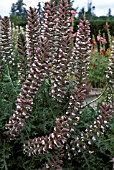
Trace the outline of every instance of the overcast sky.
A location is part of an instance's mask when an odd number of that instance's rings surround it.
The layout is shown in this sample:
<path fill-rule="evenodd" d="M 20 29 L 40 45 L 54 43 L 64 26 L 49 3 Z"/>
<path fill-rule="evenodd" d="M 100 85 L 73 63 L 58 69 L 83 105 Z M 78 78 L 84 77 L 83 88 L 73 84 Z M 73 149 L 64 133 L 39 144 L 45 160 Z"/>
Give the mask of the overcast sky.
<path fill-rule="evenodd" d="M 106 15 L 107 15 L 109 7 L 110 9 L 111 7 L 111 14 L 114 15 L 114 0 L 92 0 L 92 5 L 95 6 L 95 10 L 94 12 L 97 16 Z M 10 12 L 12 3 L 16 3 L 18 1 L 16 0 L 0 0 L 0 14 L 2 17 L 6 15 L 8 16 Z M 86 7 L 84 8 L 87 9 L 87 4 L 88 0 L 74 0 L 74 2 L 73 7 L 75 8 L 79 7 L 78 12 L 82 7 Z M 28 6 L 26 7 L 28 10 L 29 6 L 36 7 L 37 7 L 38 2 L 45 2 L 50 0 L 24 0 L 24 3 Z"/>

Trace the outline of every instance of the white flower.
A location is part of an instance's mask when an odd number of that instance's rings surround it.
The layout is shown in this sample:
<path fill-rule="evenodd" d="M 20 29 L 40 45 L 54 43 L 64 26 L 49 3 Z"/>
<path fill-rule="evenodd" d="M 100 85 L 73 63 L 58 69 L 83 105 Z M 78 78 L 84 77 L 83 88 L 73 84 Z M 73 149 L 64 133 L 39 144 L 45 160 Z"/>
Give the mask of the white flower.
<path fill-rule="evenodd" d="M 71 121 L 72 120 L 69 116 L 68 120 Z"/>
<path fill-rule="evenodd" d="M 94 141 L 97 139 L 93 136 L 92 139 Z"/>
<path fill-rule="evenodd" d="M 72 127 L 70 131 L 73 132 L 74 130 Z"/>
<path fill-rule="evenodd" d="M 74 124 L 73 122 L 73 125 L 77 125 L 76 121 Z"/>
<path fill-rule="evenodd" d="M 91 145 L 91 141 L 87 141 L 89 142 L 87 143 Z"/>
<path fill-rule="evenodd" d="M 49 168 L 49 166 L 50 165 L 46 164 L 46 168 Z"/>
<path fill-rule="evenodd" d="M 97 134 L 98 137 L 100 135 L 98 131 Z"/>
<path fill-rule="evenodd" d="M 94 124 L 94 128 L 97 128 L 96 124 L 95 126 Z"/>
<path fill-rule="evenodd" d="M 83 136 L 83 133 L 81 133 L 81 136 Z"/>
<path fill-rule="evenodd" d="M 55 90 L 53 88 L 51 92 L 54 93 L 55 93 Z"/>
<path fill-rule="evenodd" d="M 73 113 L 71 113 L 74 117 L 76 114 L 72 112 Z"/>
<path fill-rule="evenodd" d="M 45 141 L 43 140 L 42 139 L 42 144 L 45 145 Z"/>
<path fill-rule="evenodd" d="M 75 148 L 72 148 L 72 150 L 75 150 Z"/>
<path fill-rule="evenodd" d="M 51 145 L 49 145 L 49 149 L 52 149 Z"/>
<path fill-rule="evenodd" d="M 94 124 L 96 124 L 96 121 L 94 121 Z"/>
<path fill-rule="evenodd" d="M 97 123 L 101 124 L 99 123 L 101 123 L 98 118 Z"/>
<path fill-rule="evenodd" d="M 81 152 L 80 148 L 78 151 L 79 152 Z"/>
<path fill-rule="evenodd" d="M 21 109 L 21 106 L 17 105 L 17 109 Z"/>
<path fill-rule="evenodd" d="M 70 135 L 71 134 L 67 133 L 67 137 L 70 137 Z"/>
<path fill-rule="evenodd" d="M 85 132 L 88 132 L 88 129 L 86 129 Z"/>
<path fill-rule="evenodd" d="M 66 141 L 67 140 L 62 140 L 63 145 Z"/>
<path fill-rule="evenodd" d="M 84 144 L 83 148 L 85 149 L 86 147 Z"/>
<path fill-rule="evenodd" d="M 52 132 L 51 137 L 54 138 L 54 133 L 53 134 Z"/>
<path fill-rule="evenodd" d="M 71 156 L 69 152 L 68 155 L 69 156 Z"/>
<path fill-rule="evenodd" d="M 50 135 L 48 138 L 49 142 L 50 140 Z"/>
<path fill-rule="evenodd" d="M 80 138 L 78 137 L 75 139 L 78 140 Z"/>
<path fill-rule="evenodd" d="M 76 117 L 77 120 L 81 119 L 79 118 L 81 117 Z"/>
<path fill-rule="evenodd" d="M 79 143 L 77 143 L 77 147 L 79 147 Z"/>
<path fill-rule="evenodd" d="M 94 151 L 89 151 L 90 154 L 94 153 Z"/>
<path fill-rule="evenodd" d="M 101 124 L 101 128 L 104 129 L 104 128 Z"/>

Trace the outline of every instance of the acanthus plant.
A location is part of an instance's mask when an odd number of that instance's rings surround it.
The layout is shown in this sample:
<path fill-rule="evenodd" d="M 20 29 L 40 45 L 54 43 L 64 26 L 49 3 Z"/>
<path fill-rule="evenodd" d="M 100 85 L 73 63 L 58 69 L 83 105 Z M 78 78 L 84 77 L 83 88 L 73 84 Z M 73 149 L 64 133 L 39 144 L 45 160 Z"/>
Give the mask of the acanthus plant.
<path fill-rule="evenodd" d="M 114 114 L 114 40 L 112 40 L 112 48 L 109 58 L 109 62 L 107 72 L 106 70 L 106 75 L 108 83 L 108 101 L 112 102 L 111 103 L 111 107 Z"/>
<path fill-rule="evenodd" d="M 18 39 L 18 47 L 19 57 L 17 61 L 17 65 L 18 77 L 19 82 L 23 83 L 19 94 L 16 101 L 16 107 L 12 117 L 9 118 L 9 122 L 4 126 L 6 126 L 6 130 L 5 134 L 9 135 L 11 138 L 15 138 L 20 134 L 23 127 L 26 123 L 26 121 L 32 113 L 33 106 L 33 102 L 35 98 L 37 92 L 43 84 L 45 80 L 50 81 L 50 90 L 49 95 L 60 104 L 65 102 L 65 96 L 68 101 L 68 107 L 65 114 L 55 119 L 55 126 L 53 132 L 48 135 L 40 137 L 36 137 L 25 142 L 23 147 L 24 149 L 24 153 L 26 153 L 30 156 L 36 154 L 47 153 L 51 153 L 53 156 L 43 169 L 62 169 L 62 159 L 64 155 L 65 149 L 69 149 L 80 151 L 80 147 L 84 149 L 86 148 L 86 146 L 96 139 L 96 135 L 99 136 L 101 132 L 105 130 L 105 127 L 109 126 L 111 115 L 110 104 L 101 104 L 101 110 L 99 115 L 90 126 L 89 128 L 82 132 L 72 141 L 72 132 L 74 132 L 76 127 L 78 123 L 81 118 L 82 111 L 84 107 L 84 101 L 87 94 L 87 86 L 89 82 L 89 71 L 90 35 L 90 30 L 89 23 L 86 19 L 80 20 L 80 24 L 78 26 L 78 30 L 76 34 L 76 41 L 74 46 L 72 49 L 72 38 L 70 29 L 71 25 L 71 13 L 67 0 L 61 0 L 58 8 L 55 11 L 55 7 L 54 3 L 45 3 L 43 14 L 43 18 L 41 22 L 37 13 L 36 9 L 30 7 L 28 14 L 28 22 L 26 28 L 26 41 L 22 40 L 22 35 L 21 33 Z M 5 65 L 11 66 L 12 63 L 10 50 L 10 40 L 9 42 L 10 34 L 10 28 L 8 18 L 4 17 L 2 20 L 1 45 L 2 60 Z M 70 87 L 70 97 L 67 96 L 69 85 Z M 69 81 L 71 75 L 73 82 Z M 69 150 L 68 157 L 70 154 Z M 71 141 L 68 143 L 69 139 Z"/>

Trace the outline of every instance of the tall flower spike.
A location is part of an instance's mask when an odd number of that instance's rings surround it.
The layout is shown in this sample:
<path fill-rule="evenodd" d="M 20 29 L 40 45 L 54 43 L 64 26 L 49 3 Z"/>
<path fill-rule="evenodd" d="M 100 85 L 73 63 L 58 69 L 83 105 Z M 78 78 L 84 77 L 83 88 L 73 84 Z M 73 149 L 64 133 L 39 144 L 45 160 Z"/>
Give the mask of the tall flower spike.
<path fill-rule="evenodd" d="M 9 69 L 11 69 L 13 64 L 13 59 L 11 55 L 11 45 L 10 38 L 11 40 L 10 33 L 10 29 L 11 29 L 9 20 L 7 16 L 5 16 L 1 21 L 1 39 L 0 39 L 1 41 L 0 46 L 1 44 L 1 48 L 2 58 L 3 64 L 7 64 L 9 67 Z"/>
<path fill-rule="evenodd" d="M 114 39 L 112 42 L 112 49 L 111 53 L 109 57 L 109 62 L 108 69 L 106 75 L 107 79 L 109 84 L 108 85 L 109 90 L 108 91 L 108 99 L 110 103 L 111 101 L 112 108 L 114 113 Z"/>
<path fill-rule="evenodd" d="M 79 123 L 78 122 L 80 119 L 82 111 L 81 107 L 85 97 L 85 90 L 84 88 L 80 88 L 74 87 L 73 92 L 71 94 L 69 102 L 68 108 L 66 112 L 66 119 L 68 119 L 68 124 L 72 125 L 72 126 L 68 128 L 70 128 L 70 132 L 74 131 L 75 126 Z"/>
<path fill-rule="evenodd" d="M 30 70 L 31 65 L 32 65 L 37 54 L 38 44 L 40 32 L 40 20 L 38 16 L 37 10 L 34 8 L 30 7 L 28 12 L 28 16 L 26 30 L 26 48 L 27 62 L 28 70 Z"/>
<path fill-rule="evenodd" d="M 74 80 L 76 80 L 77 86 L 80 87 L 85 87 L 87 91 L 87 85 L 89 81 L 89 72 L 88 74 L 90 62 L 89 60 L 90 56 L 90 26 L 89 21 L 84 19 L 85 20 L 80 20 L 80 22 L 78 26 L 78 29 L 76 39 L 75 45 L 73 50 L 74 62 L 74 68 L 73 72 Z"/>
<path fill-rule="evenodd" d="M 33 58 L 32 59 L 30 58 L 31 64 L 30 69 L 29 67 L 26 79 L 22 86 L 22 87 L 16 101 L 16 109 L 14 112 L 13 116 L 9 119 L 9 123 L 7 124 L 6 125 L 6 129 L 9 131 L 6 131 L 6 134 L 8 134 L 14 137 L 16 137 L 20 132 L 22 128 L 26 122 L 25 119 L 29 117 L 31 110 L 32 110 L 33 100 L 38 90 L 42 84 L 45 78 L 46 76 L 47 78 L 47 71 L 48 67 L 46 61 L 47 63 L 47 58 L 45 58 L 46 54 L 45 55 L 44 45 L 44 41 L 46 45 L 47 44 L 45 39 L 43 39 L 40 37 L 38 42 L 37 40 L 37 49 L 34 48 L 36 48 L 36 44 L 31 44 L 35 46 L 33 49 L 35 50 L 33 56 L 34 54 Z M 34 22 L 36 23 L 36 19 L 35 21 L 34 19 L 32 24 L 35 25 Z M 28 20 L 32 20 L 33 16 L 31 15 L 32 18 Z M 29 30 L 30 32 L 30 34 L 32 34 L 31 31 L 33 30 Z M 34 9 L 29 9 L 32 11 L 34 11 Z M 36 16 L 36 12 L 34 12 L 35 17 Z M 35 36 L 34 32 L 33 34 L 33 38 Z M 33 43 L 36 43 L 36 41 L 33 41 Z M 37 30 L 36 30 L 36 32 L 40 32 Z M 30 51 L 30 56 L 31 58 L 31 53 Z M 33 29 L 31 26 L 30 29 Z M 41 29 L 39 28 L 35 27 L 37 28 L 36 29 Z M 36 39 L 38 39 L 37 36 Z M 34 57 L 34 60 L 31 60 L 33 59 Z M 45 47 L 46 49 L 46 46 Z"/>
<path fill-rule="evenodd" d="M 41 22 L 41 37 L 44 39 L 46 39 L 47 43 L 46 42 L 47 45 L 45 49 L 44 50 L 46 51 L 46 55 L 48 58 L 48 71 L 47 69 L 48 78 L 52 76 L 52 66 L 53 56 L 55 55 L 56 51 L 56 42 L 55 31 L 56 31 L 55 27 L 56 23 L 55 21 L 57 16 L 56 17 L 56 12 L 54 2 L 50 3 L 51 2 L 46 2 L 43 9 L 44 9 L 43 12 L 43 18 Z"/>
<path fill-rule="evenodd" d="M 1 21 L 0 24 L 0 81 L 3 77 L 4 69 L 3 64 L 4 62 L 2 60 L 2 46 L 1 48 L 2 44 L 2 40 L 1 42 L 2 36 L 1 25 Z"/>
<path fill-rule="evenodd" d="M 55 40 L 54 42 L 56 47 L 55 50 L 52 61 L 52 74 L 51 83 L 52 81 L 51 87 L 51 91 L 50 93 L 53 98 L 60 102 L 62 102 L 66 93 L 66 85 L 68 81 L 66 81 L 66 79 L 69 75 L 69 68 L 70 70 L 69 63 L 70 63 L 72 59 L 71 56 L 72 46 L 70 34 L 70 13 L 69 6 L 67 0 L 60 0 L 60 2 L 57 13 L 57 17 L 55 21 Z"/>
<path fill-rule="evenodd" d="M 18 43 L 17 41 L 18 47 L 19 58 L 18 65 L 18 76 L 19 82 L 24 82 L 26 78 L 26 68 L 27 70 L 26 66 L 27 62 L 26 53 L 25 45 L 26 41 L 25 43 L 25 38 L 23 34 L 21 33 L 20 32 L 18 39 Z"/>

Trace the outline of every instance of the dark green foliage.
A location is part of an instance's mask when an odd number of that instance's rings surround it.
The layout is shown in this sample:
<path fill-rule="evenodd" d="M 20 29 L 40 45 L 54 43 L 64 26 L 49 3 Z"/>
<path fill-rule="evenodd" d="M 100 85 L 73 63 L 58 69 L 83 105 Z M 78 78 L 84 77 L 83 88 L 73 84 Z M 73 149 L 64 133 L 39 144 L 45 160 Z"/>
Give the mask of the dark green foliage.
<path fill-rule="evenodd" d="M 29 157 L 23 153 L 23 149 L 22 144 L 23 146 L 24 141 L 37 136 L 47 135 L 52 132 L 55 124 L 55 118 L 61 116 L 66 111 L 67 105 L 66 101 L 66 105 L 57 103 L 50 98 L 49 93 L 50 86 L 49 81 L 45 82 L 40 89 L 37 94 L 34 100 L 34 105 L 31 116 L 27 121 L 27 123 L 24 127 L 20 135 L 16 140 L 10 140 L 8 136 L 4 135 L 5 124 L 9 118 L 12 114 L 12 112 L 15 108 L 15 101 L 17 95 L 14 88 L 9 80 L 5 80 L 2 82 L 0 82 L 0 135 L 0 169 L 3 170 L 30 170 L 36 169 L 43 166 L 51 156 L 50 154 L 44 154 L 36 155 Z M 81 153 L 78 153 L 75 157 L 73 156 L 72 160 L 67 160 L 67 150 L 66 150 L 64 159 L 63 170 L 85 170 L 83 169 L 94 170 L 96 169 L 101 170 L 106 170 L 111 169 L 111 163 L 109 162 L 114 155 L 114 147 L 113 149 L 114 143 L 114 119 L 112 119 L 111 124 L 107 131 L 90 146 Z M 94 120 L 98 114 L 100 107 L 100 102 L 97 109 L 97 110 L 89 106 L 88 108 L 84 109 L 82 116 L 79 122 L 79 124 L 76 128 L 72 138 L 77 136 L 81 131 L 88 127 Z M 16 86 L 16 91 L 21 88 L 17 84 Z"/>
<path fill-rule="evenodd" d="M 5 83 L 5 79 L 1 84 L 0 82 L 0 101 L 1 99 L 0 106 L 0 136 L 0 169 L 2 170 L 6 169 L 11 170 L 15 169 L 18 170 L 29 170 L 41 167 L 45 164 L 44 163 L 48 161 L 48 159 L 52 156 L 49 154 L 43 154 L 30 157 L 26 156 L 28 155 L 23 154 L 23 150 L 22 146 L 25 141 L 31 138 L 48 134 L 53 131 L 53 128 L 55 124 L 55 118 L 60 116 L 65 112 L 66 108 L 64 105 L 60 104 L 60 105 L 54 101 L 49 97 L 49 87 L 50 89 L 49 83 L 44 82 L 44 84 L 38 92 L 35 99 L 34 100 L 34 108 L 31 115 L 23 129 L 19 137 L 15 140 L 11 140 L 8 136 L 4 135 L 5 128 L 5 124 L 9 118 L 12 114 L 12 112 L 15 108 L 15 102 L 17 95 L 11 82 L 7 79 Z M 17 84 L 16 86 L 16 91 L 20 88 Z"/>
<path fill-rule="evenodd" d="M 22 18 L 16 15 L 12 14 L 10 16 L 10 21 L 16 26 L 20 26 L 25 27 L 26 23 L 26 20 L 22 20 Z"/>

